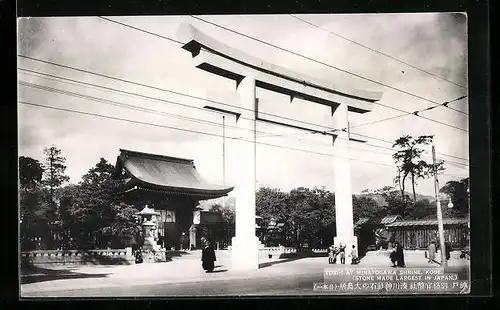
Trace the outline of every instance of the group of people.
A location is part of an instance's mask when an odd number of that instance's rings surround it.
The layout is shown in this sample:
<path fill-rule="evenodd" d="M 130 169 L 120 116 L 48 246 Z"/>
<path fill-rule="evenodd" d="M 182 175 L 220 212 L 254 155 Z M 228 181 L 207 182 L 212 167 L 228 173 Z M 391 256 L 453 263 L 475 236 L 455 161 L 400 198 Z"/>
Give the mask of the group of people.
<path fill-rule="evenodd" d="M 340 259 L 340 264 L 345 264 L 346 251 L 346 247 L 347 246 L 342 243 L 341 242 L 338 246 L 336 245 L 331 245 L 328 250 L 329 258 L 329 264 L 336 264 L 338 256 Z M 356 252 L 356 248 L 353 244 L 350 255 L 351 259 L 351 264 L 357 264 L 359 263 L 359 259 Z"/>
<path fill-rule="evenodd" d="M 394 241 L 394 246 L 391 253 L 390 254 L 390 258 L 392 265 L 392 267 L 405 267 L 404 253 L 404 249 L 402 245 L 397 241 Z"/>
<path fill-rule="evenodd" d="M 426 253 L 426 258 L 428 259 L 428 263 L 435 263 L 440 264 L 440 263 L 436 261 L 436 256 L 438 249 L 438 245 L 437 247 L 436 241 L 431 241 L 431 242 L 428 247 Z M 445 254 L 446 260 L 449 260 L 451 255 L 451 246 L 449 242 L 445 241 Z"/>

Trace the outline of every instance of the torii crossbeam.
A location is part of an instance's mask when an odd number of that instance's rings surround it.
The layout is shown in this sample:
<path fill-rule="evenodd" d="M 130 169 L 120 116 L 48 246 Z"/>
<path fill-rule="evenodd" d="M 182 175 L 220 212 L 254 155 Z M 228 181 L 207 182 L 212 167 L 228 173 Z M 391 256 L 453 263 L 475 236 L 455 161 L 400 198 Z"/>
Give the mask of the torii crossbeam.
<path fill-rule="evenodd" d="M 382 93 L 342 88 L 320 80 L 268 63 L 225 45 L 187 24 L 183 24 L 178 32 L 178 37 L 186 44 L 182 47 L 191 53 L 196 67 L 206 71 L 235 81 L 240 106 L 229 109 L 233 113 L 241 114 L 237 121 L 237 127 L 251 131 L 253 135 L 249 140 L 253 143 L 242 142 L 238 145 L 239 177 L 235 185 L 236 205 L 236 234 L 232 241 L 232 268 L 239 270 L 255 270 L 259 267 L 258 254 L 258 239 L 255 234 L 256 153 L 256 122 L 260 121 L 313 131 L 320 131 L 319 126 L 302 127 L 292 121 L 279 120 L 261 111 L 267 102 L 256 98 L 256 86 L 265 89 L 290 96 L 290 102 L 294 103 L 296 98 L 329 107 L 331 112 L 327 116 L 331 127 L 340 129 L 348 128 L 348 112 L 363 113 L 371 111 L 375 102 L 381 99 Z M 335 244 L 344 243 L 348 250 L 357 243 L 357 238 L 354 236 L 348 130 L 324 133 L 331 135 L 335 152 L 334 163 L 336 230 Z M 229 110 L 212 102 L 215 108 Z"/>

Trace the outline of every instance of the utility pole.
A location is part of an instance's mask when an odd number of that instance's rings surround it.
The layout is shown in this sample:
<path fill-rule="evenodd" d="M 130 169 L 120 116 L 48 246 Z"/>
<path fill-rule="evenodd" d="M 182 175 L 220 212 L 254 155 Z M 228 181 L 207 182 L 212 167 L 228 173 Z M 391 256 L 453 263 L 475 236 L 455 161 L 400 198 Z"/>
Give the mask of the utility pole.
<path fill-rule="evenodd" d="M 439 193 L 439 183 L 437 174 L 435 148 L 433 143 L 432 148 L 433 168 L 435 191 L 435 196 L 437 208 L 437 212 L 438 228 L 440 241 L 441 257 L 441 266 L 446 268 L 447 264 L 446 251 L 445 244 L 444 231 L 442 214 L 441 205 L 438 193 Z"/>
<path fill-rule="evenodd" d="M 223 171 L 222 173 L 223 183 L 224 187 L 226 185 L 225 178 L 225 115 L 222 115 L 223 134 L 223 148 L 222 152 L 223 164 Z M 222 204 L 223 210 L 225 207 L 225 196 L 223 196 L 222 199 Z"/>
<path fill-rule="evenodd" d="M 240 113 L 233 112 L 228 110 L 224 110 L 219 108 L 207 105 L 203 107 L 203 108 L 213 113 L 216 113 L 222 116 L 222 125 L 223 133 L 222 138 L 223 136 L 222 147 L 223 147 L 222 154 L 222 162 L 223 160 L 222 167 L 222 181 L 223 185 L 226 185 L 225 174 L 225 153 L 226 135 L 225 131 L 226 123 L 226 119 L 225 121 L 226 116 L 233 116 L 236 118 L 236 122 L 240 116 Z M 222 204 L 223 209 L 225 206 L 226 197 L 224 195 L 221 202 Z"/>

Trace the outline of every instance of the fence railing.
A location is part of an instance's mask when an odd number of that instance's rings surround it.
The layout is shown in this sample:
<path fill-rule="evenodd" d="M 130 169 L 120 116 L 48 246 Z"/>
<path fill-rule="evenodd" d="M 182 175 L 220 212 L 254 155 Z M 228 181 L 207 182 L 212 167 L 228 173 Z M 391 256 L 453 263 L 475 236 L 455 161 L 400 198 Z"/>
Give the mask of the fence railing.
<path fill-rule="evenodd" d="M 300 253 L 311 253 L 316 255 L 320 255 L 325 254 L 328 252 L 328 248 L 300 248 L 298 249 L 294 247 L 288 247 L 283 246 L 279 247 L 263 247 L 259 249 L 260 253 L 264 254 L 270 257 L 271 258 L 275 257 L 277 258 L 282 257 L 280 258 L 286 257 L 290 255 L 297 255 L 298 251 Z"/>
<path fill-rule="evenodd" d="M 130 247 L 125 249 L 113 249 L 91 250 L 41 250 L 25 251 L 21 253 L 21 257 L 31 258 L 38 257 L 64 257 L 99 256 L 132 256 L 132 251 Z"/>
<path fill-rule="evenodd" d="M 124 249 L 108 249 L 86 250 L 41 250 L 25 251 L 21 252 L 21 264 L 27 266 L 31 265 L 62 264 L 131 264 L 135 262 L 135 257 L 133 256 L 131 248 L 126 248 Z"/>

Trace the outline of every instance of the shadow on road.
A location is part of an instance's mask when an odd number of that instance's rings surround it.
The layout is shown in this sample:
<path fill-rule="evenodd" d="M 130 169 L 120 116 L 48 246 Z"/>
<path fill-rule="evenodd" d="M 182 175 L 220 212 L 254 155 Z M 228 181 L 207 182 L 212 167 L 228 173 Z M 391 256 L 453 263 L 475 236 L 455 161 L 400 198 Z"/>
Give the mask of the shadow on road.
<path fill-rule="evenodd" d="M 276 264 L 285 263 L 289 262 L 294 261 L 305 258 L 306 257 L 295 257 L 291 258 L 288 258 L 282 259 L 275 261 L 268 262 L 262 263 L 259 264 L 259 268 L 263 268 L 271 266 Z"/>
<path fill-rule="evenodd" d="M 217 273 L 226 272 L 229 270 L 225 269 L 221 269 L 223 270 L 215 270 L 209 273 Z"/>
<path fill-rule="evenodd" d="M 175 251 L 170 250 L 166 252 L 169 257 L 180 257 L 186 255 L 190 255 L 191 253 L 186 251 L 180 250 L 173 250 Z"/>
<path fill-rule="evenodd" d="M 107 274 L 90 274 L 80 273 L 74 272 L 70 270 L 55 270 L 46 268 L 34 267 L 29 267 L 22 271 L 21 280 L 21 284 L 25 284 L 41 282 L 57 280 L 71 279 L 92 278 L 103 278 L 109 275 Z"/>

